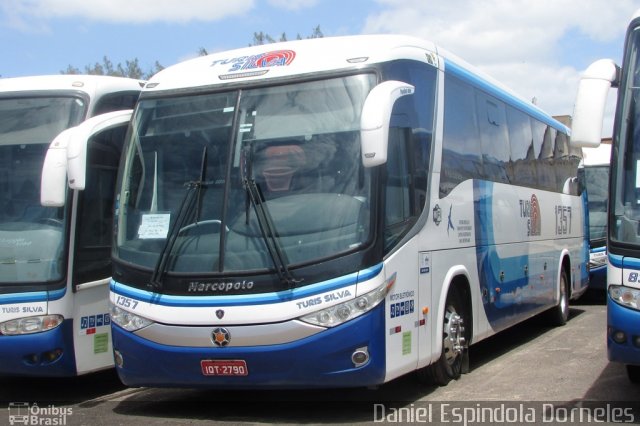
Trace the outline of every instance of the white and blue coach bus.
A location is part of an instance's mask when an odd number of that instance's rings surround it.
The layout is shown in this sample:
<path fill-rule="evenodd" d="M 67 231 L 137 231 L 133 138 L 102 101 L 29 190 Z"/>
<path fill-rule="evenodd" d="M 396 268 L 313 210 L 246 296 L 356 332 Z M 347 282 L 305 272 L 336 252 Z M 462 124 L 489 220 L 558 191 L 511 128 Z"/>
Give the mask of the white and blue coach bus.
<path fill-rule="evenodd" d="M 125 145 L 116 195 L 111 318 L 117 372 L 126 385 L 237 388 L 369 386 L 379 384 L 417 370 L 420 377 L 444 384 L 468 369 L 467 346 L 545 310 L 560 325 L 569 317 L 569 300 L 586 290 L 588 249 L 584 243 L 584 210 L 576 179 L 580 153 L 569 148 L 566 126 L 429 42 L 405 36 L 358 36 L 297 41 L 223 52 L 178 64 L 155 75 L 141 92 Z"/>
<path fill-rule="evenodd" d="M 574 145 L 597 147 L 600 140 L 607 93 L 611 86 L 618 87 L 616 112 L 614 121 L 610 175 L 607 246 L 608 250 L 607 291 L 607 344 L 609 360 L 626 364 L 628 376 L 632 382 L 640 382 L 640 184 L 640 9 L 632 18 L 627 31 L 623 55 L 623 64 L 621 70 L 612 60 L 598 60 L 587 69 L 581 80 L 575 103 L 573 127 L 576 133 Z"/>
<path fill-rule="evenodd" d="M 50 174 L 42 169 L 50 146 L 58 134 L 71 135 L 66 129 L 79 125 L 87 118 L 111 111 L 133 108 L 141 89 L 141 81 L 123 78 L 71 75 L 0 78 L 0 375 L 51 376 L 71 376 L 113 366 L 108 309 L 108 288 L 111 271 L 110 257 L 113 197 L 119 159 L 130 114 L 119 119 L 113 117 L 91 118 L 89 127 L 104 130 L 87 144 L 75 142 L 70 163 L 77 164 L 81 152 L 91 166 L 86 176 L 86 191 L 66 191 L 67 139 L 57 139 L 51 147 L 53 152 L 51 166 L 56 173 Z M 54 175 L 61 178 L 56 192 Z M 41 192 L 46 205 L 41 204 Z M 121 127 L 116 131 L 114 121 Z"/>

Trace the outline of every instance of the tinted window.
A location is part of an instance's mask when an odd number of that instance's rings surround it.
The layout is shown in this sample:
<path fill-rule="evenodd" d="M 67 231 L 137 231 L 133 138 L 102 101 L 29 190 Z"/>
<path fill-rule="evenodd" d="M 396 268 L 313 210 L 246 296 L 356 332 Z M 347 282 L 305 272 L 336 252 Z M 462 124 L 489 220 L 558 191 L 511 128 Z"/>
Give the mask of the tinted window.
<path fill-rule="evenodd" d="M 74 268 L 74 284 L 103 279 L 109 277 L 111 273 L 110 251 L 112 235 L 113 203 L 118 166 L 126 129 L 126 124 L 102 132 L 91 138 L 88 143 L 87 156 L 87 176 L 85 190 L 80 192 L 79 200 L 76 237 L 76 244 Z"/>
<path fill-rule="evenodd" d="M 93 116 L 109 112 L 121 110 L 133 109 L 139 96 L 139 92 L 121 92 L 119 93 L 114 93 L 106 95 L 99 99 L 94 109 Z"/>
<path fill-rule="evenodd" d="M 507 165 L 509 161 L 509 144 L 505 108 L 504 104 L 498 100 L 481 92 L 477 92 L 477 102 L 478 122 L 479 126 L 482 151 L 483 173 L 486 179 L 496 182 L 507 183 L 509 180 L 507 174 Z"/>
<path fill-rule="evenodd" d="M 444 127 L 440 188 L 440 197 L 444 197 L 456 186 L 464 180 L 478 178 L 483 176 L 482 161 L 480 150 L 479 137 L 474 92 L 473 88 L 454 77 L 446 74 L 445 79 Z"/>
<path fill-rule="evenodd" d="M 510 174 L 510 180 L 513 184 L 524 186 L 535 186 L 537 181 L 532 131 L 529 117 L 523 112 L 512 107 L 507 107 L 507 118 L 511 157 L 509 170 Z"/>
<path fill-rule="evenodd" d="M 410 96 L 404 96 L 396 101 L 391 116 L 388 152 L 388 160 L 386 164 L 385 207 L 385 250 L 390 250 L 396 242 L 400 240 L 415 222 L 425 205 L 432 136 L 435 90 L 436 72 L 434 68 L 421 63 L 410 61 L 396 61 L 384 69 L 385 79 L 404 81 L 414 85 L 415 93 Z"/>

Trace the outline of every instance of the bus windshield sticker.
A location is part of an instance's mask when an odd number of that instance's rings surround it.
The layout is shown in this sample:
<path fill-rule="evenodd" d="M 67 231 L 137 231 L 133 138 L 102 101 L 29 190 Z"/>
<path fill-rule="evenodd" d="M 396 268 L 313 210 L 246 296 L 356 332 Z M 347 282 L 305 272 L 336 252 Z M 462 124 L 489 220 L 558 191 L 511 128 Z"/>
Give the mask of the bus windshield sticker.
<path fill-rule="evenodd" d="M 166 238 L 168 233 L 170 220 L 170 214 L 143 214 L 140 226 L 138 230 L 138 235 L 140 239 L 161 239 Z"/>

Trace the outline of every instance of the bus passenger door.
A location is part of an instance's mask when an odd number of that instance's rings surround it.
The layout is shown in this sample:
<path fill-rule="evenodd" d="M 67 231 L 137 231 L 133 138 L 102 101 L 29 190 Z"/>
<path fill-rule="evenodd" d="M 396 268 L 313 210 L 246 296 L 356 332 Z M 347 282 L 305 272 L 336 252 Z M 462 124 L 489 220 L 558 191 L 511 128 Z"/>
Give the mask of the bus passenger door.
<path fill-rule="evenodd" d="M 419 294 L 417 273 L 418 269 L 417 246 L 417 238 L 413 238 L 394 254 L 389 257 L 385 266 L 386 276 L 390 277 L 395 273 L 396 279 L 387 297 L 386 314 L 386 326 L 384 331 L 386 336 L 386 363 L 387 373 L 385 380 L 387 381 L 415 370 L 417 366 L 422 329 L 419 325 Z"/>
<path fill-rule="evenodd" d="M 432 336 L 430 335 L 431 323 L 435 317 L 433 316 L 437 310 L 432 305 L 432 279 L 431 262 L 432 252 L 419 252 L 418 267 L 418 293 L 416 310 L 417 314 L 416 322 L 418 337 L 418 368 L 422 368 L 430 362 L 432 351 Z"/>
<path fill-rule="evenodd" d="M 77 372 L 81 374 L 113 366 L 113 360 L 108 299 L 111 271 L 111 244 L 113 229 L 114 196 L 118 167 L 128 123 L 123 117 L 118 123 L 93 133 L 87 141 L 86 177 L 85 190 L 74 190 L 74 206 L 76 217 L 73 249 L 74 335 Z"/>

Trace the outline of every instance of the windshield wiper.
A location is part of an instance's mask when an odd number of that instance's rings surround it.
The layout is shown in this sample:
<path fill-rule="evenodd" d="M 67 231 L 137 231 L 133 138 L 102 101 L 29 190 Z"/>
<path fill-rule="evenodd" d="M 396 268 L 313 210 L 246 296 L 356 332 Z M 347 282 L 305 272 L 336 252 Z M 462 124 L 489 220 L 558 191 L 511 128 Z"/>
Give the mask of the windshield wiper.
<path fill-rule="evenodd" d="M 281 247 L 271 215 L 266 205 L 265 200 L 261 191 L 254 179 L 249 179 L 245 178 L 243 183 L 250 202 L 256 214 L 256 219 L 268 252 L 271 258 L 281 282 L 289 289 L 293 287 L 302 280 L 295 279 L 288 267 L 288 261 Z"/>
<path fill-rule="evenodd" d="M 185 196 L 180 204 L 178 214 L 174 222 L 169 231 L 150 280 L 149 286 L 155 291 L 160 291 L 162 288 L 162 279 L 168 268 L 169 261 L 173 248 L 182 228 L 189 218 L 193 215 L 194 207 L 196 207 L 195 218 L 196 223 L 199 219 L 199 214 L 201 203 L 201 189 L 208 186 L 209 182 L 205 181 L 206 176 L 207 154 L 207 146 L 203 147 L 199 180 L 186 182 L 184 184 L 187 189 Z"/>
<path fill-rule="evenodd" d="M 243 179 L 243 185 L 247 194 L 246 219 L 246 224 L 249 225 L 249 204 L 253 207 L 256 217 L 257 223 L 271 259 L 281 282 L 287 289 L 291 289 L 302 280 L 295 279 L 288 267 L 288 260 L 282 248 L 271 216 L 260 188 L 253 178 L 252 164 L 253 160 L 252 150 L 249 142 L 245 147 L 244 151 L 245 171 L 246 175 Z"/>

